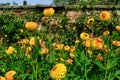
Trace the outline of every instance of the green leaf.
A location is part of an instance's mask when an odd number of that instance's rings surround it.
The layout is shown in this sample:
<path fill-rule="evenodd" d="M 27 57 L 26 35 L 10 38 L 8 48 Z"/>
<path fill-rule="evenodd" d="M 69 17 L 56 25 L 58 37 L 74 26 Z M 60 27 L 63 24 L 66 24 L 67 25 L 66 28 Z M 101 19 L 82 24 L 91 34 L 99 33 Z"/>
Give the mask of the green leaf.
<path fill-rule="evenodd" d="M 16 74 L 17 79 L 20 79 L 25 80 L 26 78 L 27 77 L 31 75 L 26 73 L 24 74 L 20 74 L 18 77 Z"/>
<path fill-rule="evenodd" d="M 86 66 L 88 66 L 92 63 L 91 62 L 90 60 L 86 60 L 85 63 Z"/>
<path fill-rule="evenodd" d="M 82 61 L 86 60 L 86 58 L 85 53 L 81 53 L 80 56 L 80 62 L 84 62 Z"/>
<path fill-rule="evenodd" d="M 77 76 L 73 79 L 75 80 L 79 80 L 80 78 L 80 76 Z"/>
<path fill-rule="evenodd" d="M 97 61 L 94 61 L 94 65 L 95 63 L 100 69 L 105 70 L 106 69 L 104 65 L 99 61 L 95 60 Z"/>
<path fill-rule="evenodd" d="M 120 80 L 120 76 L 116 76 L 116 78 L 118 78 Z"/>
<path fill-rule="evenodd" d="M 116 75 L 120 75 L 120 70 L 116 70 L 118 71 L 115 71 L 115 75 L 118 76 Z"/>
<path fill-rule="evenodd" d="M 113 33 L 111 37 L 111 39 L 116 39 L 118 37 L 118 33 L 115 31 L 113 31 Z"/>
<path fill-rule="evenodd" d="M 108 60 L 107 63 L 107 70 L 108 70 L 116 66 L 118 62 L 118 58 L 119 60 L 120 58 L 119 56 L 117 56 L 113 58 Z"/>
<path fill-rule="evenodd" d="M 67 76 L 70 77 L 74 77 L 75 76 L 74 72 L 69 73 Z"/>
<path fill-rule="evenodd" d="M 63 80 L 68 80 L 68 77 L 64 77 Z"/>
<path fill-rule="evenodd" d="M 27 79 L 30 80 L 35 80 L 34 77 L 34 75 L 32 75 Z"/>
<path fill-rule="evenodd" d="M 54 55 L 56 55 L 55 51 L 53 51 L 50 53 L 49 60 L 51 63 L 56 61 L 56 56 Z"/>

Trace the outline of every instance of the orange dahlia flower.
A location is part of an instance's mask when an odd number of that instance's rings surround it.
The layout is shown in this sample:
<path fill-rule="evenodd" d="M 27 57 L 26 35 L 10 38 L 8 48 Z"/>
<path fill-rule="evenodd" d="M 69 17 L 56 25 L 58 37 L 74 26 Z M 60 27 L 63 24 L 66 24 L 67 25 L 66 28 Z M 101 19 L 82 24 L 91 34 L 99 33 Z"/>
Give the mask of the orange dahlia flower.
<path fill-rule="evenodd" d="M 6 80 L 14 80 L 13 76 L 16 74 L 16 71 L 12 70 L 10 71 L 8 71 L 5 75 Z"/>
<path fill-rule="evenodd" d="M 102 61 L 103 60 L 103 56 L 100 54 L 99 53 L 96 57 L 96 60 L 98 60 Z"/>
<path fill-rule="evenodd" d="M 115 29 L 118 31 L 120 31 L 120 26 L 116 26 Z"/>
<path fill-rule="evenodd" d="M 112 45 L 116 46 L 120 46 L 120 41 L 115 40 L 115 41 L 112 42 Z"/>
<path fill-rule="evenodd" d="M 73 62 L 73 60 L 71 59 L 69 59 L 65 61 L 69 64 L 72 64 Z"/>
<path fill-rule="evenodd" d="M 95 49 L 102 49 L 104 45 L 104 43 L 102 39 L 100 38 L 93 38 L 91 42 L 91 47 Z"/>
<path fill-rule="evenodd" d="M 42 51 L 41 49 L 40 54 L 47 54 L 49 51 L 49 49 L 45 47 L 46 48 L 42 48 Z"/>

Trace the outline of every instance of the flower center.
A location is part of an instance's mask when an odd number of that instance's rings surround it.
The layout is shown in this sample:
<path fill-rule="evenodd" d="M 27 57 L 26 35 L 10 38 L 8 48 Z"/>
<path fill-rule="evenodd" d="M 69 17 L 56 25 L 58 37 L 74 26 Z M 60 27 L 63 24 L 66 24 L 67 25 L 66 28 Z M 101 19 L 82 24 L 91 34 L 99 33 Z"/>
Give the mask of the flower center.
<path fill-rule="evenodd" d="M 97 40 L 98 43 L 102 43 L 102 41 L 98 39 Z"/>
<path fill-rule="evenodd" d="M 85 34 L 83 35 L 86 37 L 89 35 Z"/>
<path fill-rule="evenodd" d="M 106 13 L 103 13 L 102 16 L 104 19 L 106 17 Z"/>

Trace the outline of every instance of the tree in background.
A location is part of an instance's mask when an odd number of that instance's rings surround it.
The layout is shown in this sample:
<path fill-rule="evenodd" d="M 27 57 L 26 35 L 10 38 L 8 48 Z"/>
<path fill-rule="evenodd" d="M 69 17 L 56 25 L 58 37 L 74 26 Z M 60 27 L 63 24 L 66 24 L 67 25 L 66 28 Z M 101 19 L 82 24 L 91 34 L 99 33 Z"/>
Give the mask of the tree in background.
<path fill-rule="evenodd" d="M 1 3 L 0 6 L 10 6 L 11 3 L 7 2 L 8 3 Z"/>
<path fill-rule="evenodd" d="M 23 2 L 24 7 L 26 4 L 27 6 L 27 1 L 25 0 Z"/>

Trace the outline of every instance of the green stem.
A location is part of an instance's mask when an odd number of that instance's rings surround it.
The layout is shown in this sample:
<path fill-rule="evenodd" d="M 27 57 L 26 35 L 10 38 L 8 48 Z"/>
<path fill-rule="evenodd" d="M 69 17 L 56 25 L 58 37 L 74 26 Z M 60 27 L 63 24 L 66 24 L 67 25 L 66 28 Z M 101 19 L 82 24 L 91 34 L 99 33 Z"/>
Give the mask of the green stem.
<path fill-rule="evenodd" d="M 110 56 L 110 54 L 104 54 L 105 59 L 104 62 L 105 67 L 106 65 L 105 76 L 105 80 L 107 80 L 108 70 L 108 60 Z M 110 38 L 108 36 L 107 41 L 110 41 Z M 109 45 L 109 47 L 110 47 L 110 46 Z"/>
<path fill-rule="evenodd" d="M 32 66 L 33 64 L 33 68 L 35 79 L 35 80 L 39 80 L 37 78 L 38 71 L 37 73 L 38 69 L 37 58 L 33 61 Z"/>
<path fill-rule="evenodd" d="M 86 62 L 85 64 L 85 80 L 88 80 L 87 76 L 86 67 Z"/>
<path fill-rule="evenodd" d="M 107 74 L 108 72 L 106 68 L 105 75 L 105 80 L 107 80 Z"/>
<path fill-rule="evenodd" d="M 37 79 L 38 67 L 37 58 L 38 60 L 37 56 L 35 61 L 36 67 L 35 76 L 36 80 L 39 80 Z"/>
<path fill-rule="evenodd" d="M 92 38 L 94 35 L 94 27 L 91 23 L 92 33 Z"/>
<path fill-rule="evenodd" d="M 88 80 L 87 75 L 87 70 L 86 61 L 86 57 L 85 60 L 85 80 Z M 85 52 L 87 57 L 87 52 L 85 50 Z M 84 49 L 86 50 L 88 49 Z"/>
<path fill-rule="evenodd" d="M 104 80 L 107 80 L 107 72 L 108 74 L 107 69 L 107 57 L 104 53 L 103 57 L 104 55 L 104 64 L 106 68 L 105 71 L 105 76 Z"/>
<path fill-rule="evenodd" d="M 35 75 L 35 79 L 38 80 L 37 77 L 37 75 L 38 71 L 37 73 L 38 69 L 38 64 L 36 64 L 36 70 Z"/>

